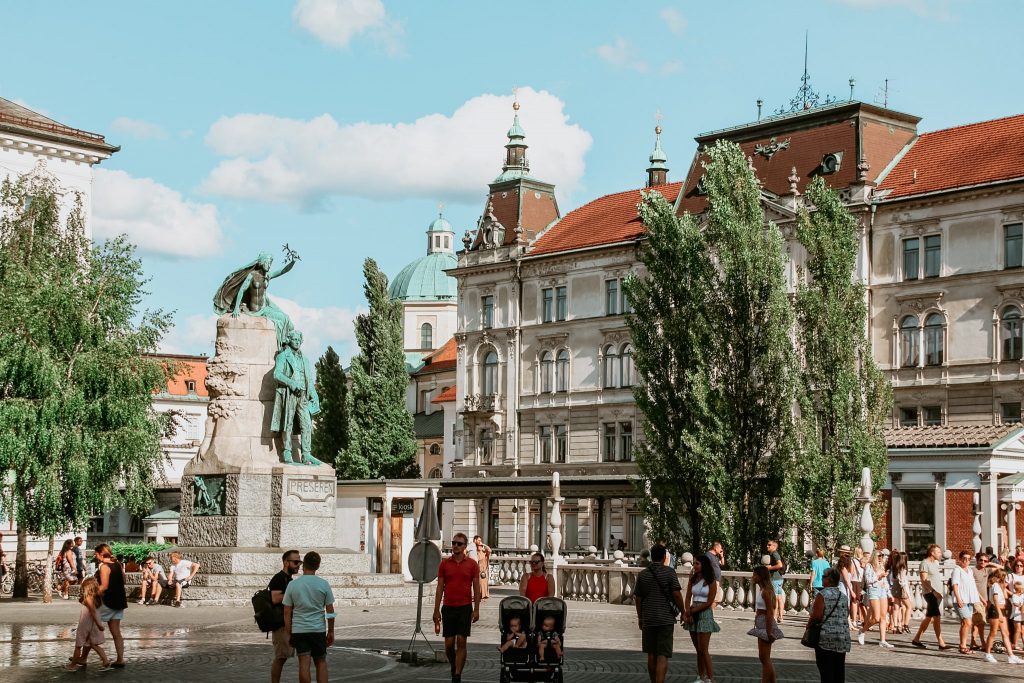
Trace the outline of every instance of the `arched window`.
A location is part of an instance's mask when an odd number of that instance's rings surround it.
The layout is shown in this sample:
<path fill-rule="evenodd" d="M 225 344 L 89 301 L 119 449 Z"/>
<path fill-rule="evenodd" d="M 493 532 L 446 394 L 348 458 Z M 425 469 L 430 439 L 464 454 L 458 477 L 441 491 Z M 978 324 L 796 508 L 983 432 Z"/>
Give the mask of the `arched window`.
<path fill-rule="evenodd" d="M 603 351 L 603 388 L 615 388 L 619 386 L 618 376 L 619 372 L 619 360 L 614 346 L 608 344 Z"/>
<path fill-rule="evenodd" d="M 553 364 L 552 352 L 546 351 L 542 353 L 540 360 L 540 376 L 541 392 L 546 393 L 554 391 Z"/>
<path fill-rule="evenodd" d="M 925 350 L 925 365 L 932 366 L 942 365 L 944 358 L 944 319 L 942 315 L 938 313 L 932 313 L 926 318 L 924 330 Z"/>
<path fill-rule="evenodd" d="M 436 456 L 441 454 L 441 448 L 440 444 L 435 443 L 430 445 L 429 450 L 430 455 Z"/>
<path fill-rule="evenodd" d="M 420 330 L 421 336 L 421 340 L 420 349 L 433 349 L 432 336 L 432 325 L 429 323 L 423 323 Z"/>
<path fill-rule="evenodd" d="M 920 344 L 919 339 L 918 319 L 914 316 L 906 316 L 900 324 L 900 355 L 902 367 L 915 367 L 918 365 Z"/>
<path fill-rule="evenodd" d="M 556 383 L 557 391 L 562 392 L 567 392 L 569 387 L 569 352 L 565 349 L 558 350 L 556 361 Z"/>
<path fill-rule="evenodd" d="M 498 358 L 496 352 L 492 350 L 485 355 L 483 365 L 483 394 L 487 396 L 497 393 L 498 379 Z"/>
<path fill-rule="evenodd" d="M 621 383 L 623 387 L 628 387 L 633 385 L 634 381 L 634 371 L 632 355 L 633 355 L 633 346 L 628 343 L 623 346 L 621 353 Z"/>
<path fill-rule="evenodd" d="M 442 472 L 441 467 L 435 466 L 430 471 L 427 478 L 434 479 L 438 479 L 442 478 Z"/>
<path fill-rule="evenodd" d="M 1000 338 L 1002 345 L 1002 351 L 1001 356 L 1002 360 L 1022 360 L 1022 323 L 1020 310 L 1014 306 L 1010 306 L 1002 310 L 1000 325 Z"/>

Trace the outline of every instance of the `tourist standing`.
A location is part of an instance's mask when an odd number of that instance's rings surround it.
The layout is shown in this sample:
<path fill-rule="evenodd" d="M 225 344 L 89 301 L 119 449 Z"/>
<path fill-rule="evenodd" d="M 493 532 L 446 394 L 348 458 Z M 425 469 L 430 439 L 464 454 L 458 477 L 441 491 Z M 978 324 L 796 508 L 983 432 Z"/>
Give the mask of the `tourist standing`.
<path fill-rule="evenodd" d="M 1014 558 L 1009 561 L 1006 569 L 1007 573 L 1006 580 L 1007 592 L 1012 594 L 1014 584 L 1018 581 L 1024 581 L 1024 560 L 1019 560 Z"/>
<path fill-rule="evenodd" d="M 1010 597 L 1010 611 L 1009 623 L 1011 634 L 1011 639 L 1014 649 L 1017 649 L 1018 641 L 1024 641 L 1024 578 L 1014 583 Z"/>
<path fill-rule="evenodd" d="M 519 590 L 520 595 L 526 597 L 533 603 L 543 597 L 553 597 L 555 592 L 554 577 L 546 572 L 545 560 L 542 554 L 538 552 L 532 555 L 529 559 L 530 572 L 524 574 L 521 580 Z"/>
<path fill-rule="evenodd" d="M 446 652 L 451 669 L 452 683 L 460 683 L 467 657 L 466 640 L 471 634 L 471 625 L 479 620 L 480 588 L 479 564 L 465 553 L 469 538 L 462 532 L 453 535 L 451 556 L 443 560 L 439 566 L 433 618 L 436 633 L 443 633 Z"/>
<path fill-rule="evenodd" d="M 295 550 L 289 550 L 282 554 L 282 569 L 271 578 L 268 587 L 275 612 L 279 612 L 279 619 L 280 627 L 272 631 L 272 640 L 274 653 L 271 670 L 271 683 L 279 683 L 284 666 L 287 660 L 296 654 L 290 643 L 290 634 L 284 620 L 284 595 L 302 563 L 299 551 Z"/>
<path fill-rule="evenodd" d="M 823 588 L 814 598 L 808 623 L 821 623 L 820 639 L 815 649 L 815 660 L 820 676 L 821 683 L 845 683 L 845 658 L 851 647 L 851 642 L 848 625 L 848 602 L 837 587 L 840 578 L 838 570 L 830 569 L 823 576 Z"/>
<path fill-rule="evenodd" d="M 985 645 L 985 660 L 990 663 L 996 663 L 997 661 L 992 653 L 992 648 L 997 634 L 1001 636 L 1008 657 L 1007 662 L 1011 664 L 1019 664 L 1024 662 L 1014 654 L 1012 642 L 1009 637 L 1006 614 L 1007 601 L 1003 584 L 1005 573 L 1001 567 L 992 570 L 988 580 L 988 604 L 986 616 L 989 624 L 989 635 Z"/>
<path fill-rule="evenodd" d="M 959 647 L 961 654 L 970 655 L 971 650 L 968 644 L 968 638 L 971 634 L 974 610 L 974 605 L 980 601 L 976 585 L 970 570 L 972 556 L 969 551 L 963 551 L 958 555 L 957 565 L 953 570 L 951 580 L 952 592 L 955 602 L 957 613 L 960 620 Z M 914 641 L 914 645 L 921 648 L 925 647 L 920 642 Z"/>
<path fill-rule="evenodd" d="M 772 583 L 769 570 L 762 566 L 754 568 L 751 579 L 753 584 L 758 588 L 755 604 L 755 626 L 746 633 L 758 638 L 758 654 L 761 665 L 761 683 L 775 683 L 777 679 L 771 655 L 772 644 L 785 636 L 775 621 L 775 604 L 777 600 Z"/>
<path fill-rule="evenodd" d="M 171 553 L 171 566 L 169 584 L 174 588 L 175 594 L 173 605 L 175 607 L 181 607 L 181 598 L 183 589 L 187 588 L 201 567 L 199 563 L 184 559 L 179 552 L 176 551 Z"/>
<path fill-rule="evenodd" d="M 69 589 L 70 585 L 78 583 L 78 578 L 77 563 L 74 551 L 74 540 L 68 539 L 63 542 L 62 547 L 55 563 L 61 582 L 60 594 L 62 599 L 69 600 Z"/>
<path fill-rule="evenodd" d="M 884 648 L 894 648 L 886 639 L 886 630 L 888 600 L 885 596 L 885 587 L 887 583 L 887 573 L 882 565 L 880 555 L 877 550 L 873 550 L 870 554 L 864 569 L 864 585 L 868 603 L 868 611 L 858 636 L 858 643 L 864 646 L 866 634 L 875 623 L 879 626 L 880 640 L 879 645 Z"/>
<path fill-rule="evenodd" d="M 481 536 L 477 535 L 473 539 L 476 552 L 476 560 L 479 566 L 481 589 L 481 599 L 489 599 L 489 562 L 491 554 L 491 549 L 483 541 Z"/>
<path fill-rule="evenodd" d="M 685 608 L 681 586 L 674 570 L 668 567 L 668 551 L 665 545 L 657 544 L 651 548 L 651 563 L 638 575 L 634 592 L 634 601 L 640 630 L 642 634 L 642 650 L 647 656 L 647 670 L 651 683 L 664 683 L 667 674 L 668 662 L 672 655 L 675 622 Z"/>
<path fill-rule="evenodd" d="M 303 574 L 295 578 L 288 584 L 283 597 L 285 627 L 290 635 L 289 643 L 298 656 L 299 678 L 300 683 L 310 683 L 310 659 L 314 662 L 317 683 L 328 683 L 328 670 L 326 658 L 327 647 L 333 646 L 335 625 L 334 594 L 327 581 L 315 575 L 321 564 L 321 556 L 310 550 L 302 559 Z"/>
<path fill-rule="evenodd" d="M 970 570 L 978 591 L 979 599 L 974 606 L 972 641 L 971 649 L 983 649 L 986 642 L 985 630 L 989 601 L 988 581 L 991 571 L 990 556 L 983 552 L 975 556 L 975 563 Z M 979 641 L 976 646 L 974 637 L 976 632 Z"/>
<path fill-rule="evenodd" d="M 811 584 L 812 590 L 812 594 L 816 594 L 822 587 L 822 578 L 825 571 L 831 567 L 830 563 L 824 557 L 824 550 L 820 547 L 815 549 L 815 558 L 811 563 L 811 575 L 812 579 Z"/>
<path fill-rule="evenodd" d="M 127 596 L 125 588 L 124 573 L 121 564 L 114 558 L 109 545 L 101 544 L 95 548 L 94 555 L 99 564 L 98 569 L 98 580 L 101 603 L 97 611 L 101 621 L 108 624 L 115 646 L 116 660 L 110 665 L 115 668 L 125 667 L 124 654 L 124 640 L 120 628 L 120 624 L 124 617 L 124 611 L 127 607 Z"/>
<path fill-rule="evenodd" d="M 948 649 L 941 635 L 941 606 L 943 598 L 943 585 L 941 567 L 939 562 L 942 552 L 940 547 L 936 544 L 930 544 L 927 550 L 925 558 L 920 565 L 919 576 L 926 605 L 925 617 L 922 621 L 916 634 L 911 643 L 917 648 L 925 648 L 921 638 L 930 624 L 933 625 L 936 639 L 940 650 Z"/>
<path fill-rule="evenodd" d="M 779 599 L 776 602 L 776 619 L 779 624 L 783 623 L 784 592 L 783 588 L 785 565 L 778 550 L 779 546 L 777 540 L 772 539 L 766 542 L 766 546 L 769 556 L 769 563 L 767 568 L 771 571 L 771 578 L 774 590 Z"/>
<path fill-rule="evenodd" d="M 710 549 L 706 552 L 706 558 L 711 565 L 717 582 L 721 583 L 721 566 L 725 564 L 724 551 L 723 545 L 719 540 L 712 544 Z"/>
<path fill-rule="evenodd" d="M 86 569 L 85 556 L 84 541 L 81 536 L 75 536 L 73 548 L 76 562 L 76 573 L 80 584 L 86 577 Z"/>
<path fill-rule="evenodd" d="M 907 553 L 894 551 L 890 559 L 889 577 L 894 605 L 894 614 L 897 618 L 897 626 L 893 632 L 910 634 L 910 621 L 912 614 L 911 591 L 909 581 L 909 573 L 907 563 Z"/>
<path fill-rule="evenodd" d="M 684 627 L 690 632 L 691 640 L 697 653 L 698 674 L 701 681 L 713 681 L 713 666 L 710 651 L 710 634 L 720 632 L 720 627 L 714 619 L 713 609 L 720 586 L 715 580 L 713 570 L 708 562 L 695 559 L 688 583 L 684 602 L 685 608 L 682 617 Z M 654 563 L 652 550 L 652 565 Z"/>

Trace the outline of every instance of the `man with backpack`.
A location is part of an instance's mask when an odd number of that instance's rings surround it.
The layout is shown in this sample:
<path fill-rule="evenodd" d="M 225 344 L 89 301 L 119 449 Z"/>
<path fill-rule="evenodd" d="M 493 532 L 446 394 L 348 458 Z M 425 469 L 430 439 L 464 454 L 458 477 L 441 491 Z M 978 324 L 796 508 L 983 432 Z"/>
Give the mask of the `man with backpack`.
<path fill-rule="evenodd" d="M 271 683 L 279 683 L 284 665 L 288 659 L 294 655 L 294 649 L 289 642 L 289 633 L 285 627 L 283 599 L 285 592 L 302 563 L 299 550 L 289 550 L 282 554 L 282 570 L 276 574 L 270 581 L 267 589 L 270 594 L 270 613 L 262 615 L 257 614 L 257 620 L 260 624 L 261 630 L 272 627 L 272 639 L 274 650 L 274 657 L 271 670 Z"/>

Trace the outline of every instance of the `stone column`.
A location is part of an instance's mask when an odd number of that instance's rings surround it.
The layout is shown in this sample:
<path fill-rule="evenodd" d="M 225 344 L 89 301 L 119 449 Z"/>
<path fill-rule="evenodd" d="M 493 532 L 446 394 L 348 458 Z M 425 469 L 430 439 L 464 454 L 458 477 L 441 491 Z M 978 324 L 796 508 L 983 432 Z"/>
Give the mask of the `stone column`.
<path fill-rule="evenodd" d="M 998 474 L 993 472 L 981 472 L 982 490 L 981 500 L 982 508 L 981 522 L 982 526 L 982 547 L 991 546 L 998 551 L 997 544 L 998 516 L 998 495 L 997 488 Z"/>
<path fill-rule="evenodd" d="M 604 559 L 609 559 L 612 551 L 610 545 L 612 517 L 611 514 L 612 508 L 610 499 L 604 498 L 601 504 L 601 515 L 603 520 L 602 531 L 602 537 L 601 541 L 603 550 L 603 555 Z"/>
<path fill-rule="evenodd" d="M 391 520 L 391 512 L 392 496 L 386 493 L 383 499 L 383 533 L 381 553 L 382 565 L 378 573 L 390 573 L 391 569 L 391 535 L 392 531 Z"/>
<path fill-rule="evenodd" d="M 945 549 L 949 548 L 947 537 L 946 516 L 946 472 L 935 472 L 933 475 L 937 485 L 935 493 L 935 503 L 934 507 L 935 511 L 935 532 L 936 542 Z M 896 543 L 894 535 L 894 544 Z"/>

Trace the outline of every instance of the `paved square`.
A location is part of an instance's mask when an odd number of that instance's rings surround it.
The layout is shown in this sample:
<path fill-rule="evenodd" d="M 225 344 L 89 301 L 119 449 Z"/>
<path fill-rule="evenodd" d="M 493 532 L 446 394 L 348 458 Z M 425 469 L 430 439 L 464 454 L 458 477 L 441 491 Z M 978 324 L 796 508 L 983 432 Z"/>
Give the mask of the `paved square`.
<path fill-rule="evenodd" d="M 72 601 L 44 605 L 38 602 L 0 601 L 0 680 L 11 683 L 97 679 L 135 681 L 214 681 L 221 683 L 269 680 L 270 642 L 256 628 L 249 608 L 180 608 L 130 606 L 123 624 L 128 665 L 124 670 L 100 673 L 95 655 L 86 671 L 66 674 L 60 666 L 72 652 L 79 605 Z M 336 645 L 329 651 L 330 681 L 449 681 L 446 665 L 413 667 L 397 662 L 393 653 L 406 648 L 414 628 L 415 606 L 340 609 Z M 617 681 L 641 683 L 647 680 L 633 608 L 601 604 L 570 602 L 565 681 Z M 985 663 L 981 657 L 919 650 L 909 647 L 909 636 L 893 636 L 894 650 L 883 650 L 876 644 L 857 646 L 848 658 L 848 682 L 962 682 L 1024 681 L 1024 666 Z M 758 681 L 759 669 L 754 640 L 744 633 L 752 626 L 751 616 L 720 613 L 722 632 L 711 639 L 717 681 Z M 462 679 L 467 683 L 498 681 L 497 634 L 497 603 L 509 591 L 493 590 L 471 639 L 470 661 Z M 799 645 L 803 620 L 790 620 L 782 626 L 788 637 L 774 647 L 779 681 L 818 681 L 812 652 Z M 695 678 L 695 660 L 687 634 L 677 629 L 676 650 L 668 680 L 689 683 Z M 285 669 L 285 681 L 297 680 L 295 665 L 290 662 Z M 955 640 L 954 624 L 950 623 L 943 629 L 951 643 Z M 108 633 L 107 652 L 114 654 Z M 439 637 L 430 640 L 441 648 Z"/>

